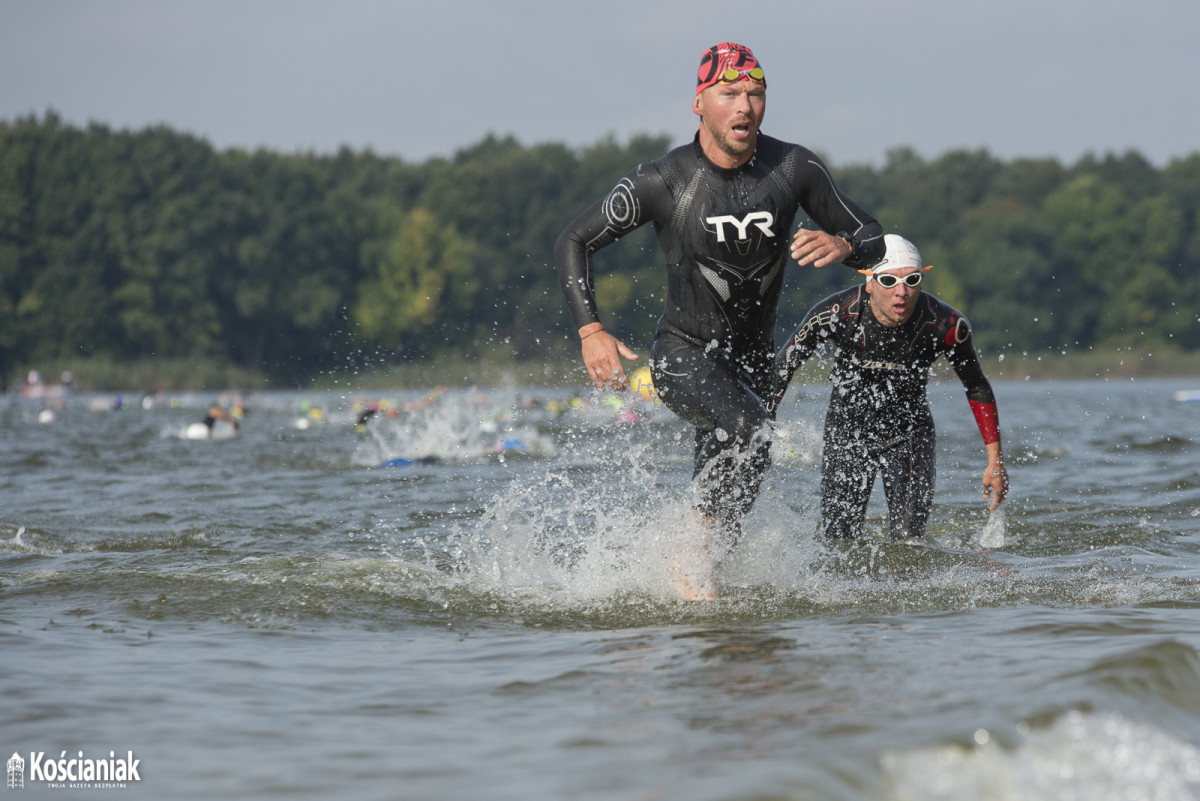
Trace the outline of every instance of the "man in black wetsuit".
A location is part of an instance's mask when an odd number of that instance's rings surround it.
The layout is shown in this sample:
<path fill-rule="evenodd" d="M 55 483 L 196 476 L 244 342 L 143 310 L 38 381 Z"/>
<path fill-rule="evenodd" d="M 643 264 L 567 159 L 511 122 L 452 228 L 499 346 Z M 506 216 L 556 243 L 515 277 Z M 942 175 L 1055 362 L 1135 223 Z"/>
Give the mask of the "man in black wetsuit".
<path fill-rule="evenodd" d="M 882 470 L 891 537 L 898 539 L 922 536 L 933 500 L 935 472 L 935 429 L 926 394 L 931 363 L 944 354 L 966 389 L 967 397 L 987 450 L 988 462 L 983 475 L 983 494 L 994 510 L 1004 499 L 1009 484 L 1001 450 L 996 400 L 975 352 L 968 321 L 961 313 L 919 288 L 923 271 L 919 252 L 907 239 L 888 233 L 885 258 L 869 271 L 866 283 L 832 295 L 813 306 L 777 356 L 775 372 L 780 382 L 771 406 L 777 408 L 795 371 L 825 342 L 835 347 L 832 391 L 825 424 L 822 466 L 822 528 L 829 537 L 852 538 L 859 535 L 877 471 Z"/>
<path fill-rule="evenodd" d="M 699 510 L 706 519 L 719 522 L 731 540 L 736 540 L 738 522 L 751 508 L 769 460 L 769 440 L 765 433 L 772 416 L 764 402 L 771 395 L 776 314 L 789 252 L 788 236 L 801 208 L 820 226 L 820 230 L 800 228 L 792 238 L 789 254 L 801 264 L 819 267 L 838 261 L 853 267 L 867 267 L 883 256 L 882 229 L 875 219 L 839 191 L 822 161 L 809 149 L 761 134 L 767 81 L 761 66 L 748 47 L 724 42 L 703 52 L 692 109 L 701 119 L 695 140 L 629 172 L 607 196 L 590 206 L 564 230 L 556 242 L 555 256 L 561 284 L 582 341 L 582 354 L 590 379 L 600 389 L 624 389 L 627 383 L 621 360 L 638 356 L 604 329 L 596 309 L 591 254 L 646 223 L 654 224 L 667 269 L 667 298 L 651 352 L 651 376 L 662 403 L 695 427 L 694 476 L 702 480 Z"/>

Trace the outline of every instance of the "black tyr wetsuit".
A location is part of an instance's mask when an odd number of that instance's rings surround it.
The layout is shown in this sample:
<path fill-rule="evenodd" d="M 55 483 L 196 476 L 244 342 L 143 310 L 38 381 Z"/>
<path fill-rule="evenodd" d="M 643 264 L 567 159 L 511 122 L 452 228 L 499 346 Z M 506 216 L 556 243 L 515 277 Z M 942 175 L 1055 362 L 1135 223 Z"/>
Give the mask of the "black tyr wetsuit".
<path fill-rule="evenodd" d="M 719 168 L 706 157 L 697 139 L 629 172 L 607 196 L 589 207 L 563 231 L 556 244 L 555 257 L 562 287 L 577 328 L 598 321 L 591 254 L 645 223 L 654 223 L 667 270 L 667 298 L 657 329 L 650 365 L 653 383 L 665 406 L 696 427 L 694 477 L 708 470 L 700 510 L 732 527 L 751 507 L 768 462 L 769 440 L 759 433 L 772 416 L 763 401 L 770 396 L 776 314 L 796 215 L 801 208 L 826 232 L 852 235 L 860 243 L 846 264 L 861 268 L 876 263 L 884 253 L 881 225 L 838 190 L 823 163 L 809 149 L 759 134 L 753 159 L 737 169 Z"/>
<path fill-rule="evenodd" d="M 795 371 L 825 342 L 836 348 L 830 380 L 833 384 L 825 425 L 822 471 L 822 527 L 832 537 L 854 537 L 859 534 L 877 471 L 882 469 L 891 535 L 896 538 L 922 536 L 932 503 L 935 473 L 935 429 L 926 394 L 931 364 L 944 354 L 963 384 L 986 443 L 995 435 L 995 396 L 977 358 L 968 320 L 953 308 L 924 291 L 919 295 L 912 317 L 900 327 L 885 327 L 873 315 L 865 287 L 861 285 L 832 295 L 814 306 L 776 357 L 775 374 L 779 381 L 772 406 L 780 402 Z"/>

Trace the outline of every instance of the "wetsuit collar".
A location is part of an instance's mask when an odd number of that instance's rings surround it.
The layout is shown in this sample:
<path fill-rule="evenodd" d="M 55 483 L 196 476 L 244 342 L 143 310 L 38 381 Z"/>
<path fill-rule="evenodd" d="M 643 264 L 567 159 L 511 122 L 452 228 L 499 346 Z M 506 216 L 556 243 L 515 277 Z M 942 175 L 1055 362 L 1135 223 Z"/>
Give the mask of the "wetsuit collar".
<path fill-rule="evenodd" d="M 754 166 L 757 158 L 757 150 L 763 134 L 761 131 L 756 132 L 755 141 L 755 149 L 748 161 L 738 167 L 726 168 L 718 165 L 709 158 L 704 152 L 699 140 L 699 130 L 694 134 L 693 143 L 693 149 L 698 158 L 705 162 L 715 171 L 719 173 L 735 173 L 741 170 Z"/>

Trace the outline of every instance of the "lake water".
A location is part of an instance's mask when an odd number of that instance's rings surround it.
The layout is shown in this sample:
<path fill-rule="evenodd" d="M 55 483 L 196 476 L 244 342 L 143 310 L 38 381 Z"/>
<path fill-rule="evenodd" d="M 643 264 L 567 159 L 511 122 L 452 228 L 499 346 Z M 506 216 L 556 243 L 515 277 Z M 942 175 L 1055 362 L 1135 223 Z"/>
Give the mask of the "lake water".
<path fill-rule="evenodd" d="M 690 431 L 662 408 L 518 389 L 446 392 L 422 407 L 422 393 L 267 393 L 245 397 L 248 411 L 237 437 L 188 440 L 183 431 L 202 417 L 214 395 L 152 399 L 73 396 L 51 421 L 39 422 L 40 403 L 12 398 L 0 405 L 0 749 L 25 761 L 18 797 L 95 792 L 118 798 L 578 799 L 596 800 L 1200 799 L 1200 405 L 1171 398 L 1200 380 L 996 381 L 1012 493 L 991 529 L 978 484 L 986 457 L 960 386 L 942 382 L 930 388 L 939 431 L 937 503 L 925 542 L 888 542 L 878 486 L 863 540 L 829 547 L 814 538 L 824 385 L 796 387 L 782 409 L 774 463 L 741 545 L 719 568 L 720 598 L 710 604 L 676 601 L 666 566 L 676 538 L 689 535 Z M 66 763 L 125 759 L 132 751 L 138 777 L 124 782 L 69 781 Z M 384 399 L 384 409 L 357 431 L 352 404 Z"/>

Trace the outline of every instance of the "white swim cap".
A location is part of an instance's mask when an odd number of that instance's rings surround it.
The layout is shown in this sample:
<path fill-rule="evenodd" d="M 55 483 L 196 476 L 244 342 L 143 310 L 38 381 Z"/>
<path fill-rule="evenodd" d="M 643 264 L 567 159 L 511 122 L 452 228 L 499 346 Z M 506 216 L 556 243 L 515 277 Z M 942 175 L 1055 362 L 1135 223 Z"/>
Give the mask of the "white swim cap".
<path fill-rule="evenodd" d="M 923 269 L 921 263 L 921 257 L 917 248 L 905 238 L 894 234 L 888 234 L 884 236 L 885 248 L 885 255 L 878 263 L 871 268 L 871 273 L 876 273 L 887 270 L 911 268 Z"/>

